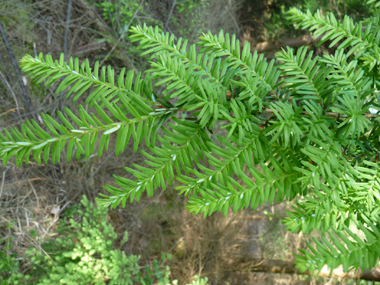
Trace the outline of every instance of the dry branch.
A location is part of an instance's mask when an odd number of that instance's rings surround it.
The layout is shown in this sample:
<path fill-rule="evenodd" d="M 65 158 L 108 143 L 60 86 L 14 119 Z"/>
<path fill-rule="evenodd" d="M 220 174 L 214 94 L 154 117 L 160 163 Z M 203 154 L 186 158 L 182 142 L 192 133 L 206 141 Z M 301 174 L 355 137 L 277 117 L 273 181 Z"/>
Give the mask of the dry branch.
<path fill-rule="evenodd" d="M 25 86 L 16 60 L 4 30 L 1 20 L 0 21 L 0 32 L 4 42 L 9 55 L 11 59 L 22 91 L 22 96 L 23 94 L 22 100 L 26 109 L 29 110 L 33 110 L 32 102 L 31 101 L 28 95 L 28 93 Z"/>
<path fill-rule="evenodd" d="M 79 47 L 73 52 L 73 56 L 86 56 L 86 54 L 100 50 L 104 50 L 106 47 L 107 46 L 106 41 L 107 40 L 103 39 L 102 40 L 95 42 L 90 43 L 86 45 Z"/>
<path fill-rule="evenodd" d="M 289 274 L 313 275 L 310 271 L 300 273 L 293 262 L 289 261 L 275 260 L 264 260 L 254 259 L 248 262 L 238 262 L 235 264 L 240 264 L 236 267 L 232 267 L 226 271 L 235 272 L 243 272 L 241 271 L 250 272 L 282 273 Z M 380 281 L 380 268 L 375 268 L 371 270 L 365 270 L 363 271 L 359 269 L 355 275 L 353 270 L 347 273 L 342 271 L 344 267 L 340 266 L 333 270 L 332 274 L 330 274 L 330 269 L 325 265 L 317 276 L 322 277 L 332 277 L 339 278 L 358 279 L 372 281 Z"/>
<path fill-rule="evenodd" d="M 288 46 L 291 47 L 297 47 L 305 45 L 314 45 L 318 43 L 321 39 L 323 35 L 314 39 L 313 36 L 309 35 L 305 35 L 295 38 L 281 39 L 279 40 L 262 42 L 260 43 L 255 44 L 254 45 L 250 39 L 247 40 L 251 42 L 251 50 L 256 50 L 259 52 L 263 52 L 282 49 L 280 48 Z"/>

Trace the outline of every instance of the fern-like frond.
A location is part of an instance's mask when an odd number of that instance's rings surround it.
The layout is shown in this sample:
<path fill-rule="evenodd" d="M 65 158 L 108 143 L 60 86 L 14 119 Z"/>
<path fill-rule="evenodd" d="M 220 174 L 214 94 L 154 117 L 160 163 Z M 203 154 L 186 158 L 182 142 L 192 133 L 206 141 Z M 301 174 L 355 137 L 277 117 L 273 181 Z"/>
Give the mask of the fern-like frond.
<path fill-rule="evenodd" d="M 160 55 L 158 61 L 151 63 L 153 68 L 147 71 L 151 73 L 151 78 L 162 78 L 156 85 L 167 85 L 165 98 L 166 99 L 178 97 L 179 101 L 174 105 L 189 111 L 200 109 L 202 110 L 198 112 L 198 119 L 202 127 L 206 125 L 210 130 L 218 119 L 221 111 L 227 112 L 227 101 L 224 91 L 206 80 L 201 73 L 194 77 L 192 67 L 186 70 L 182 62 L 177 58 L 172 58 L 168 56 Z"/>
<path fill-rule="evenodd" d="M 195 169 L 188 168 L 187 170 L 198 178 L 195 178 L 184 176 L 177 177 L 177 180 L 184 184 L 186 186 L 179 186 L 174 189 L 181 191 L 180 194 L 185 193 L 185 196 L 189 194 L 198 194 L 201 186 L 208 187 L 208 181 L 227 183 L 228 177 L 235 173 L 241 173 L 243 165 L 245 164 L 253 167 L 254 161 L 258 162 L 260 159 L 264 159 L 269 157 L 264 150 L 266 147 L 259 128 L 258 128 L 250 135 L 250 139 L 246 138 L 241 148 L 237 148 L 231 143 L 219 136 L 217 137 L 227 148 L 226 150 L 213 143 L 208 142 L 207 144 L 210 150 L 209 152 L 205 152 L 204 154 L 208 159 L 208 163 L 215 168 L 213 169 L 209 169 L 199 163 L 197 163 L 198 168 L 204 172 L 203 174 Z M 218 156 L 222 158 L 222 161 L 215 157 Z"/>
<path fill-rule="evenodd" d="M 292 196 L 292 192 L 298 192 L 298 187 L 292 185 L 296 179 L 298 174 L 289 169 L 285 169 L 279 165 L 271 170 L 264 163 L 260 163 L 260 167 L 263 173 L 254 167 L 247 167 L 252 177 L 248 177 L 244 172 L 240 171 L 238 176 L 247 185 L 244 187 L 231 177 L 227 177 L 228 183 L 219 183 L 209 182 L 210 187 L 200 187 L 199 192 L 200 196 L 190 196 L 189 203 L 186 208 L 195 214 L 202 213 L 211 215 L 215 211 L 225 212 L 225 216 L 229 208 L 232 207 L 234 212 L 248 207 L 257 208 L 258 206 L 268 202 L 272 205 L 277 191 L 285 194 L 288 198 Z M 239 167 L 235 166 L 236 170 Z"/>
<path fill-rule="evenodd" d="M 205 131 L 199 124 L 180 120 L 174 117 L 173 119 L 176 125 L 169 123 L 169 127 L 174 131 L 164 128 L 163 129 L 167 135 L 163 137 L 159 136 L 157 138 L 162 143 L 162 147 L 149 147 L 149 150 L 156 156 L 153 156 L 144 151 L 140 152 L 149 160 L 145 160 L 145 163 L 152 168 L 133 164 L 136 169 L 132 169 L 127 167 L 125 169 L 136 177 L 136 180 L 132 180 L 115 176 L 116 182 L 122 189 L 110 185 L 104 186 L 113 196 L 101 195 L 104 198 L 99 200 L 102 205 L 107 206 L 115 207 L 121 203 L 124 208 L 128 197 L 131 202 L 136 198 L 137 202 L 146 190 L 149 196 L 153 196 L 153 190 L 159 188 L 166 189 L 165 179 L 171 185 L 175 178 L 174 171 L 176 172 L 178 179 L 182 174 L 181 168 L 189 175 L 188 169 L 193 168 L 193 161 L 199 163 L 203 159 L 204 151 L 208 149 L 207 144 L 210 140 Z"/>
<path fill-rule="evenodd" d="M 354 171 L 357 171 L 357 178 L 360 179 L 360 182 L 354 182 L 355 187 L 349 188 L 349 194 L 351 206 L 364 214 L 374 222 L 376 222 L 376 220 L 380 211 L 380 166 L 376 163 L 369 161 L 363 161 L 363 166 L 356 166 Z"/>
<path fill-rule="evenodd" d="M 372 223 L 364 216 L 362 217 L 366 220 L 367 228 L 362 223 L 356 222 L 356 226 L 364 235 L 364 239 L 352 232 L 348 226 L 344 225 L 343 227 L 343 231 L 336 230 L 334 229 L 328 233 L 331 242 L 324 236 L 322 236 L 322 242 L 313 237 L 316 247 L 315 249 L 311 244 L 307 243 L 310 252 L 302 249 L 300 251 L 303 255 L 297 255 L 297 268 L 302 272 L 308 270 L 312 272 L 319 270 L 326 264 L 332 269 L 333 269 L 342 264 L 345 272 L 352 268 L 360 268 L 363 270 L 371 269 L 377 262 L 377 258 L 380 253 L 380 249 L 379 245 L 380 241 L 380 232 L 377 226 Z"/>
<path fill-rule="evenodd" d="M 268 198 L 272 203 L 276 193 L 277 202 L 285 198 L 292 199 L 301 191 L 299 185 L 292 185 L 296 180 L 299 175 L 292 170 L 292 164 L 297 162 L 293 161 L 294 156 L 288 156 L 279 150 L 275 160 L 271 154 L 269 145 L 261 130 L 258 127 L 254 135 L 246 135 L 239 148 L 219 137 L 218 138 L 227 148 L 227 150 L 209 142 L 210 152 L 205 154 L 210 164 L 215 169 L 211 169 L 199 164 L 196 165 L 205 173 L 201 173 L 196 170 L 188 169 L 196 178 L 185 176 L 176 177 L 176 178 L 186 186 L 174 187 L 186 195 L 191 194 L 188 209 L 195 213 L 211 214 L 215 211 L 223 211 L 227 213 L 228 208 L 233 207 L 234 211 L 250 205 L 255 208 L 259 205 L 268 201 Z M 235 180 L 231 178 L 232 173 L 244 181 L 247 187 L 238 184 Z M 246 166 L 252 175 L 252 177 L 248 177 L 243 170 Z M 238 143 L 239 139 L 237 136 L 232 136 L 232 141 Z M 266 165 L 261 162 L 269 160 Z M 256 167 L 258 163 L 261 167 Z M 278 176 L 282 178 L 277 180 Z M 221 157 L 221 160 L 216 157 Z M 236 186 L 238 190 L 233 187 Z"/>
<path fill-rule="evenodd" d="M 310 183 L 318 189 L 320 185 L 320 176 L 330 182 L 329 179 L 334 177 L 331 176 L 336 172 L 338 177 L 341 177 L 341 173 L 344 172 L 344 167 L 343 165 L 346 161 L 342 157 L 340 145 L 336 142 L 330 141 L 327 143 L 321 141 L 315 138 L 308 136 L 310 144 L 301 149 L 301 152 L 306 155 L 306 159 L 301 162 L 303 166 L 302 168 L 295 168 L 293 169 L 300 172 L 303 173 L 302 181 L 306 188 Z"/>
<path fill-rule="evenodd" d="M 338 102 L 331 108 L 334 112 L 345 115 L 344 120 L 337 127 L 342 129 L 340 133 L 345 137 L 352 137 L 356 138 L 370 130 L 371 124 L 370 120 L 364 116 L 368 110 L 370 106 L 363 107 L 364 101 L 351 96 L 345 94 L 345 95 L 337 97 Z"/>
<path fill-rule="evenodd" d="M 237 40 L 235 34 L 230 38 L 229 34 L 224 35 L 223 31 L 221 30 L 218 36 L 209 32 L 200 37 L 201 41 L 197 44 L 202 47 L 201 52 L 213 54 L 218 57 L 226 57 L 230 66 L 230 68 L 235 69 L 239 68 L 246 78 L 258 78 L 257 84 L 262 85 L 261 93 L 275 92 L 278 85 L 278 79 L 280 75 L 280 71 L 274 66 L 274 59 L 268 65 L 268 63 L 263 54 L 258 55 L 257 51 L 250 53 L 250 46 L 249 42 L 245 42 L 242 52 L 240 52 L 240 47 L 239 40 Z M 244 80 L 239 82 L 240 84 L 250 96 L 255 97 L 258 95 L 254 92 L 250 92 L 250 87 L 248 84 L 244 84 Z M 245 96 L 244 92 L 241 96 Z"/>
<path fill-rule="evenodd" d="M 169 33 L 160 32 L 157 26 L 153 29 L 152 27 L 147 27 L 144 23 L 144 26 L 137 26 L 130 29 L 131 34 L 130 39 L 132 42 L 139 41 L 139 49 L 146 49 L 141 55 L 152 53 L 152 57 L 155 57 L 162 52 L 166 52 L 168 55 L 177 57 L 182 60 L 186 67 L 191 68 L 198 73 L 206 76 L 207 80 L 219 86 L 220 88 L 225 89 L 224 85 L 220 81 L 217 76 L 213 76 L 212 72 L 213 61 L 214 57 L 203 57 L 202 54 L 198 55 L 195 45 L 190 46 L 187 50 L 187 40 L 182 41 L 182 37 L 175 43 L 174 35 L 169 36 Z"/>
<path fill-rule="evenodd" d="M 141 77 L 141 72 L 137 75 L 133 84 L 134 74 L 133 70 L 129 71 L 125 77 L 125 67 L 121 72 L 119 76 L 115 77 L 115 71 L 109 67 L 102 66 L 99 76 L 99 62 L 96 62 L 93 71 L 90 67 L 87 58 L 80 66 L 78 58 L 70 58 L 68 65 L 64 60 L 62 53 L 59 61 L 53 61 L 51 55 L 47 54 L 45 60 L 41 52 L 39 56 L 34 58 L 28 54 L 20 60 L 23 72 L 28 72 L 29 77 L 39 83 L 46 79 L 45 86 L 50 87 L 53 83 L 58 82 L 63 78 L 56 90 L 57 94 L 71 86 L 66 98 L 70 98 L 71 94 L 75 94 L 73 101 L 77 100 L 91 87 L 96 87 L 86 99 L 85 104 L 89 104 L 89 108 L 96 102 L 100 102 L 103 108 L 101 97 L 103 97 L 109 102 L 116 97 L 115 102 L 119 101 L 117 94 L 121 93 L 128 97 L 131 94 L 148 93 L 144 101 L 149 104 L 153 104 L 151 97 L 152 92 L 149 92 L 149 85 Z M 139 99 L 137 104 L 143 104 L 143 100 Z M 135 92 L 131 89 L 134 84 Z"/>
<path fill-rule="evenodd" d="M 277 119 L 277 120 L 270 121 L 271 126 L 266 129 L 266 135 L 271 138 L 269 143 L 271 144 L 278 140 L 281 135 L 284 143 L 284 147 L 287 148 L 289 144 L 293 147 L 299 143 L 304 134 L 303 130 L 299 126 L 300 121 L 298 119 L 299 114 L 302 112 L 302 108 L 297 108 L 296 104 L 291 105 L 287 103 L 277 102 L 276 104 L 272 103 L 271 108 Z"/>
<path fill-rule="evenodd" d="M 373 32 L 370 25 L 367 26 L 364 32 L 362 22 L 354 23 L 353 19 L 346 15 L 341 23 L 337 20 L 332 12 L 328 13 L 326 17 L 322 16 L 319 10 L 313 15 L 309 10 L 305 13 L 296 8 L 291 8 L 288 13 L 290 20 L 296 23 L 304 29 L 307 29 L 313 33 L 315 37 L 323 35 L 321 41 L 317 44 L 320 45 L 328 40 L 332 41 L 329 47 L 331 48 L 340 41 L 344 39 L 344 41 L 338 46 L 338 50 L 344 49 L 350 47 L 347 56 L 356 53 L 356 57 L 360 57 L 363 53 L 370 52 L 373 59 L 377 59 L 374 56 L 375 52 L 379 49 L 380 33 L 379 31 Z"/>
<path fill-rule="evenodd" d="M 323 100 L 335 89 L 331 84 L 331 80 L 326 80 L 332 67 L 328 68 L 328 66 L 319 64 L 319 57 L 317 56 L 313 57 L 313 51 L 307 53 L 308 48 L 304 47 L 298 48 L 296 56 L 293 52 L 293 49 L 287 47 L 287 51 L 283 50 L 277 53 L 277 60 L 284 62 L 278 66 L 282 71 L 282 76 L 286 76 L 283 80 L 286 87 L 290 89 L 293 97 L 297 100 L 306 100 L 310 99 L 318 101 Z"/>
<path fill-rule="evenodd" d="M 21 132 L 16 128 L 10 128 L 11 133 L 4 129 L 5 135 L 0 132 L 0 154 L 3 158 L 3 164 L 6 165 L 9 159 L 14 156 L 16 157 L 16 164 L 20 166 L 24 160 L 28 164 L 30 154 L 32 153 L 35 160 L 40 164 L 42 152 L 45 164 L 49 157 L 51 147 L 52 159 L 52 163 L 60 162 L 60 155 L 66 143 L 68 143 L 67 150 L 67 160 L 70 161 L 74 146 L 77 159 L 81 154 L 85 154 L 88 159 L 93 152 L 99 136 L 100 138 L 98 153 L 101 157 L 104 147 L 107 151 L 111 133 L 118 132 L 116 143 L 116 155 L 122 152 L 126 147 L 129 140 L 132 134 L 134 141 L 134 150 L 137 151 L 138 146 L 144 138 L 147 145 L 150 145 L 149 135 L 151 130 L 154 127 L 153 122 L 163 114 L 148 113 L 152 111 L 148 106 L 140 105 L 141 115 L 123 97 L 118 98 L 123 102 L 123 106 L 127 112 L 133 114 L 135 118 L 129 119 L 115 103 L 112 104 L 102 97 L 102 101 L 108 110 L 117 120 L 111 119 L 97 103 L 93 103 L 97 114 L 93 113 L 89 114 L 82 105 L 79 105 L 79 118 L 67 108 L 64 108 L 68 117 L 70 119 L 78 125 L 79 129 L 75 129 L 69 121 L 59 110 L 58 114 L 63 123 L 63 126 L 56 122 L 50 115 L 41 114 L 47 132 L 33 120 L 27 121 L 21 127 Z M 98 135 L 102 132 L 101 136 Z"/>
<path fill-rule="evenodd" d="M 333 124 L 334 119 L 324 116 L 322 106 L 317 103 L 313 101 L 306 101 L 305 99 L 303 107 L 305 110 L 307 116 L 302 116 L 302 120 L 307 127 L 304 127 L 308 130 L 308 134 L 323 141 L 328 141 L 333 135 L 331 128 Z"/>
<path fill-rule="evenodd" d="M 334 185 L 323 184 L 321 183 L 319 188 L 313 187 L 315 186 L 310 187 L 311 192 L 303 198 L 306 198 L 298 203 L 297 202 L 297 207 L 293 207 L 294 212 L 288 211 L 285 212 L 290 216 L 283 220 L 283 224 L 287 226 L 287 230 L 293 232 L 297 232 L 309 233 L 314 230 L 317 230 L 323 233 L 334 227 L 341 230 L 344 224 L 350 221 L 345 218 L 346 214 L 349 210 L 349 205 L 343 197 L 340 197 L 342 189 L 347 189 L 350 184 L 348 184 L 342 179 Z"/>
<path fill-rule="evenodd" d="M 230 130 L 224 140 L 226 141 L 230 139 L 234 132 L 238 132 L 239 141 L 239 145 L 242 145 L 243 139 L 245 137 L 249 137 L 256 132 L 258 128 L 256 124 L 261 124 L 260 120 L 252 115 L 251 116 L 252 107 L 248 106 L 239 100 L 231 99 L 230 107 L 233 112 L 234 116 L 235 117 L 231 117 L 226 110 L 220 110 L 220 113 L 230 122 L 221 127 L 221 129 L 225 129 Z"/>
<path fill-rule="evenodd" d="M 230 65 L 234 68 L 240 67 L 242 71 L 246 71 L 246 76 L 259 77 L 259 81 L 262 82 L 267 90 L 274 90 L 277 86 L 277 80 L 280 74 L 277 68 L 273 67 L 274 63 L 274 59 L 268 64 L 263 54 L 258 55 L 257 51 L 250 53 L 250 45 L 249 41 L 244 44 L 242 52 L 240 52 L 240 44 L 235 35 L 230 38 L 229 34 L 224 35 L 223 30 L 221 30 L 218 36 L 209 32 L 200 37 L 199 45 L 202 47 L 201 52 L 205 52 L 213 54 L 219 57 L 227 57 Z"/>
<path fill-rule="evenodd" d="M 348 56 L 344 52 L 344 50 L 337 50 L 334 55 L 329 55 L 325 54 L 319 61 L 333 68 L 329 70 L 330 75 L 328 77 L 337 88 L 338 90 L 338 94 L 345 94 L 358 97 L 356 98 L 365 98 L 365 94 L 371 90 L 371 78 L 364 76 L 364 71 L 358 65 L 358 61 L 356 60 L 348 61 Z"/>

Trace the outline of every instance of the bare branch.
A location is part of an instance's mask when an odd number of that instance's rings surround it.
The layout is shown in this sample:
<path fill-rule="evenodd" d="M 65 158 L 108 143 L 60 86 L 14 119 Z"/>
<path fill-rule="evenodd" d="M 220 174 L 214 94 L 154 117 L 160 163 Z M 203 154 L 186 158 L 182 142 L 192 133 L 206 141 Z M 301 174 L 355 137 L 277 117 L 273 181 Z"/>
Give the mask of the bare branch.
<path fill-rule="evenodd" d="M 69 0 L 68 5 L 68 10 L 67 15 L 65 28 L 64 41 L 63 49 L 64 57 L 65 62 L 67 58 L 67 45 L 68 35 L 70 20 L 71 16 L 72 0 Z"/>
<path fill-rule="evenodd" d="M 276 260 L 265 260 L 253 259 L 247 262 L 238 262 L 234 263 L 239 265 L 235 267 L 231 266 L 231 267 L 228 271 L 235 272 L 239 271 L 240 272 L 262 272 L 294 274 L 309 275 L 314 275 L 309 271 L 303 272 L 299 272 L 294 263 L 290 261 Z M 342 266 L 339 266 L 330 273 L 330 269 L 325 265 L 319 273 L 318 275 L 316 271 L 317 276 L 324 277 L 334 277 L 339 278 L 358 279 L 372 281 L 380 281 L 380 268 L 375 268 L 371 270 L 357 270 L 356 275 L 353 270 L 348 272 L 344 272 Z"/>
<path fill-rule="evenodd" d="M 166 22 L 164 31 L 166 32 L 168 29 L 168 25 L 173 11 L 176 4 L 176 1 L 178 0 L 174 0 L 169 14 L 168 18 Z"/>
<path fill-rule="evenodd" d="M 28 110 L 32 110 L 33 108 L 32 103 L 28 95 L 28 93 L 25 86 L 16 60 L 5 33 L 1 20 L 0 21 L 0 32 L 2 36 L 4 42 L 9 55 L 11 59 L 22 91 L 22 96 L 23 94 L 22 100 L 26 109 Z"/>
<path fill-rule="evenodd" d="M 252 42 L 248 39 L 251 43 L 251 50 L 257 50 L 258 52 L 262 52 L 275 50 L 279 50 L 283 47 L 289 46 L 290 47 L 297 47 L 305 45 L 314 45 L 318 43 L 324 35 L 319 36 L 321 37 L 314 38 L 310 35 L 305 35 L 295 38 L 282 39 L 274 41 L 268 41 L 255 44 L 252 44 Z"/>

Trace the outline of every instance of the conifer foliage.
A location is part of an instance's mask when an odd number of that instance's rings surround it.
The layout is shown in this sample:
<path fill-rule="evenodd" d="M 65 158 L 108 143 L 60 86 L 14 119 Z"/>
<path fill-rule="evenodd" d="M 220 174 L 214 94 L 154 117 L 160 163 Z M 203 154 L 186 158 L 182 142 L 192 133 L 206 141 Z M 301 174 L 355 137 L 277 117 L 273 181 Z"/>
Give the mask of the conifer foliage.
<path fill-rule="evenodd" d="M 313 230 L 321 231 L 323 237 L 297 256 L 297 267 L 302 271 L 320 269 L 326 264 L 332 269 L 342 264 L 345 271 L 354 268 L 370 269 L 375 265 L 380 254 L 380 221 L 379 110 L 380 16 L 374 16 L 355 23 L 348 15 L 340 23 L 332 13 L 326 15 L 305 13 L 295 8 L 289 11 L 289 18 L 304 29 L 308 29 L 317 36 L 323 35 L 321 42 L 330 41 L 330 47 L 337 47 L 335 53 L 316 56 L 306 46 L 294 51 L 288 47 L 277 53 L 277 57 L 268 63 L 262 54 L 250 53 L 250 46 L 247 42 L 241 47 L 235 35 L 207 33 L 200 37 L 197 44 L 189 46 L 186 40 L 147 26 L 132 27 L 130 40 L 138 43 L 142 56 L 150 56 L 152 66 L 145 74 L 122 70 L 118 77 L 110 67 L 89 66 L 88 59 L 80 65 L 78 59 L 53 60 L 50 55 L 34 57 L 27 55 L 21 61 L 23 69 L 32 78 L 48 87 L 60 81 L 57 91 L 68 90 L 67 97 L 72 96 L 74 101 L 86 94 L 85 106 L 78 105 L 79 117 L 66 107 L 65 114 L 58 112 L 62 125 L 47 114 L 41 114 L 43 124 L 28 120 L 18 128 L 11 128 L 0 133 L 0 155 L 5 165 L 14 156 L 18 166 L 29 161 L 31 154 L 36 162 L 52 160 L 54 164 L 61 160 L 60 154 L 65 149 L 68 162 L 73 155 L 90 157 L 96 150 L 99 156 L 108 148 L 111 135 L 116 138 L 115 155 L 123 153 L 132 136 L 134 151 L 144 142 L 150 153 L 143 151 L 146 165 L 134 165 L 134 169 L 124 168 L 135 176 L 135 180 L 114 176 L 119 187 L 105 186 L 111 195 L 102 195 L 101 204 L 112 208 L 130 201 L 138 200 L 145 191 L 150 197 L 158 187 L 165 189 L 166 182 L 171 186 L 176 179 L 182 185 L 175 187 L 180 193 L 189 196 L 188 210 L 195 214 L 209 215 L 216 211 L 227 213 L 230 208 L 235 212 L 248 206 L 255 208 L 265 203 L 300 197 L 299 201 L 284 222 L 289 231 L 309 233 Z M 209 135 L 218 121 L 226 122 L 223 127 L 229 132 L 226 137 L 217 136 L 223 147 L 212 142 Z M 152 82 L 164 90 L 162 96 L 155 93 Z M 180 120 L 176 114 L 187 114 L 186 118 Z M 165 132 L 164 137 L 157 134 L 158 128 Z M 200 161 L 207 161 L 211 167 L 205 167 Z M 380 6 L 372 0 L 368 5 Z M 240 184 L 232 175 L 245 183 Z"/>

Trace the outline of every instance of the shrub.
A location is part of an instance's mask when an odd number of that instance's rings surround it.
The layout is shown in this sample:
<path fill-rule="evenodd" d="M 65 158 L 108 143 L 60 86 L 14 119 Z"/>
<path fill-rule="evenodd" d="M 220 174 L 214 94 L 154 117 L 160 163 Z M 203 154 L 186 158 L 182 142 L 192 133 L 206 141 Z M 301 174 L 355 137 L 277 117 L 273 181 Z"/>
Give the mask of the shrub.
<path fill-rule="evenodd" d="M 0 253 L 0 280 L 2 285 L 14 284 L 18 284 L 19 280 L 22 279 L 27 279 L 30 277 L 28 276 L 23 276 L 23 275 L 20 271 L 20 266 L 19 261 L 16 260 L 17 256 L 15 253 L 8 254 L 8 253 L 12 248 L 11 244 L 12 240 L 12 238 L 8 238 L 10 239 L 6 239 L 6 244 L 3 251 L 1 252 Z"/>
<path fill-rule="evenodd" d="M 15 263 L 16 256 L 0 253 L 0 272 L 4 277 L 3 284 L 33 284 L 37 285 L 52 284 L 75 284 L 102 285 L 106 284 L 115 285 L 141 284 L 146 285 L 156 284 L 163 285 L 170 284 L 170 268 L 161 264 L 156 260 L 153 261 L 153 271 L 147 264 L 141 271 L 138 263 L 140 256 L 133 255 L 126 256 L 124 252 L 113 249 L 114 243 L 117 236 L 112 226 L 107 224 L 106 219 L 107 209 L 100 207 L 96 207 L 83 196 L 81 203 L 84 207 L 83 211 L 75 206 L 70 214 L 72 218 L 62 218 L 58 231 L 62 234 L 60 238 L 50 240 L 44 243 L 40 250 L 35 248 L 26 251 L 27 259 L 32 263 L 31 268 L 25 276 L 19 272 L 19 263 Z M 195 275 L 195 280 L 192 284 L 207 285 L 207 278 L 203 279 Z M 125 244 L 128 240 L 128 235 L 126 231 L 121 244 Z M 161 258 L 163 262 L 172 256 L 163 254 Z M 80 222 L 75 221 L 73 217 L 78 215 L 82 218 Z M 172 284 L 178 284 L 175 279 Z"/>
<path fill-rule="evenodd" d="M 137 13 L 144 13 L 144 8 L 149 4 L 144 2 L 144 5 L 140 5 L 141 1 L 134 0 L 130 0 L 126 2 L 122 1 L 104 1 L 96 5 L 96 7 L 102 8 L 103 12 L 103 16 L 105 20 L 110 20 L 113 27 L 118 27 L 118 32 L 121 38 L 124 38 L 124 34 L 126 34 L 130 25 L 138 22 L 134 19 Z M 152 19 L 147 20 L 152 24 L 154 23 L 157 24 L 157 22 Z"/>

